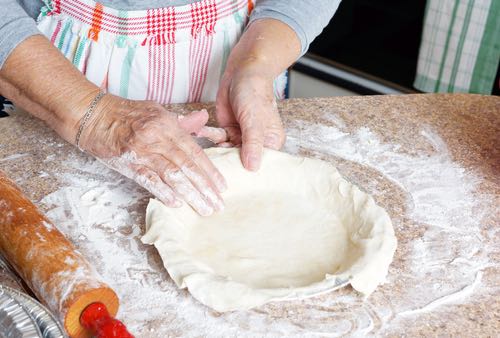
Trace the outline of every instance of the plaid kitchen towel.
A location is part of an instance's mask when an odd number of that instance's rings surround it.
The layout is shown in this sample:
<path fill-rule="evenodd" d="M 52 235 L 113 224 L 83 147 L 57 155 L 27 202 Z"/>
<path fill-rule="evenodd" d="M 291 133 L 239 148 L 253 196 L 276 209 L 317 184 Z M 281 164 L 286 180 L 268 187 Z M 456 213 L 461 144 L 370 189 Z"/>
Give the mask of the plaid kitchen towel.
<path fill-rule="evenodd" d="M 428 0 L 427 5 L 417 70 L 417 74 L 414 85 L 417 89 L 427 92 L 462 92 L 491 94 L 500 58 L 500 0 Z"/>

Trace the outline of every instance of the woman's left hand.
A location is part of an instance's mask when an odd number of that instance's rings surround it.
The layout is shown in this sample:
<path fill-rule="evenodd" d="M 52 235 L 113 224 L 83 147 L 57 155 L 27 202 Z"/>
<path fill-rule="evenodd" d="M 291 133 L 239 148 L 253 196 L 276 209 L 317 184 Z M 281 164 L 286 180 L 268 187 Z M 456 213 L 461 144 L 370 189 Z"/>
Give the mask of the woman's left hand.
<path fill-rule="evenodd" d="M 300 56 L 301 46 L 300 41 L 293 29 L 283 22 L 273 19 L 258 19 L 249 25 L 236 45 L 231 52 L 216 98 L 216 115 L 219 126 L 225 129 L 230 143 L 234 145 L 242 145 L 241 154 L 241 159 L 245 168 L 254 171 L 259 169 L 264 147 L 280 150 L 285 141 L 285 134 L 274 96 L 274 79 L 291 65 Z M 224 142 L 224 135 L 219 134 L 218 143 Z"/>
<path fill-rule="evenodd" d="M 216 115 L 219 126 L 225 129 L 230 143 L 234 145 L 242 145 L 241 158 L 244 167 L 253 171 L 259 170 L 263 147 L 279 150 L 283 146 L 285 139 L 285 134 L 274 95 L 273 85 L 274 79 L 273 75 L 269 74 L 255 62 L 250 61 L 239 62 L 237 66 L 228 66 L 222 78 L 216 100 Z"/>

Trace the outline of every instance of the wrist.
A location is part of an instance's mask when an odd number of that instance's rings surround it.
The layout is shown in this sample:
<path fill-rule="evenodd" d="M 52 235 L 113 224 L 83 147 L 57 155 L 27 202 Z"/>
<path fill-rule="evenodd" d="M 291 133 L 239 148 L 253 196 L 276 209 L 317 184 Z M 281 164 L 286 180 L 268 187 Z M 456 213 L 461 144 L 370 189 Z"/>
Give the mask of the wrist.
<path fill-rule="evenodd" d="M 78 123 L 86 108 L 98 91 L 98 87 L 86 79 L 84 75 L 75 68 L 47 38 L 42 35 L 35 35 L 21 42 L 11 53 L 0 70 L 0 78 L 21 93 L 13 93 L 13 97 L 24 103 L 26 107 L 31 108 L 30 113 L 44 120 L 50 127 L 54 129 L 66 140 L 73 143 Z"/>
<path fill-rule="evenodd" d="M 105 92 L 100 90 L 89 105 L 79 123 L 78 128 L 75 139 L 75 144 L 78 148 L 82 150 L 81 146 L 80 145 L 80 140 L 82 133 L 84 129 L 91 119 L 92 118 L 97 106 L 99 103 L 103 98 L 105 94 Z"/>
<path fill-rule="evenodd" d="M 54 98 L 54 101 L 59 102 L 54 108 L 55 115 L 57 116 L 55 128 L 60 135 L 70 143 L 75 144 L 75 140 L 79 127 L 86 112 L 92 102 L 99 93 L 100 91 L 98 87 L 94 86 L 88 86 L 87 88 L 79 90 L 77 93 L 61 93 L 60 97 Z M 68 97 L 65 101 L 64 97 Z"/>
<path fill-rule="evenodd" d="M 120 142 L 123 138 L 113 136 L 120 135 L 125 137 L 126 133 L 123 131 L 129 121 L 125 117 L 126 113 L 130 107 L 130 101 L 110 94 L 106 94 L 96 102 L 92 112 L 89 111 L 99 92 L 92 99 L 77 127 L 77 133 L 84 122 L 79 141 L 79 148 L 84 151 L 99 158 L 106 158 L 118 155 L 122 146 Z M 90 114 L 87 120 L 85 115 L 90 112 Z M 74 144 L 76 139 L 73 139 Z"/>
<path fill-rule="evenodd" d="M 287 25 L 277 20 L 264 18 L 255 21 L 250 24 L 232 51 L 228 61 L 227 72 L 230 74 L 242 67 L 261 68 L 261 73 L 275 78 L 289 67 L 300 55 L 300 42 L 295 32 Z"/>
<path fill-rule="evenodd" d="M 249 54 L 242 57 L 236 57 L 229 60 L 228 65 L 225 71 L 226 76 L 232 77 L 236 74 L 245 74 L 248 76 L 255 76 L 273 79 L 278 76 L 281 72 L 274 71 L 270 64 L 268 58 L 264 56 L 256 54 Z"/>

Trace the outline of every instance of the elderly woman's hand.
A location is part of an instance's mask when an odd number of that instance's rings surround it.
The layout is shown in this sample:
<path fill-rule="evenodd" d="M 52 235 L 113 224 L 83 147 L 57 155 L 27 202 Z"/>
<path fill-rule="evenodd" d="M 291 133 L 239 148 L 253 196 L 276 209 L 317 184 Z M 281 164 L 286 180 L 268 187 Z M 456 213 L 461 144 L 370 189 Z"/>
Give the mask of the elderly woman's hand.
<path fill-rule="evenodd" d="M 81 148 L 101 160 L 114 169 L 137 182 L 169 206 L 179 206 L 183 199 L 203 216 L 224 208 L 220 193 L 225 187 L 225 180 L 190 135 L 201 129 L 208 119 L 207 112 L 199 112 L 186 118 L 179 120 L 176 115 L 167 111 L 159 104 L 153 102 L 127 100 L 108 94 L 101 99 L 81 135 L 79 144 Z M 98 88 L 88 80 L 43 36 L 34 36 L 27 39 L 15 48 L 0 70 L 0 92 L 20 107 L 43 120 L 68 142 L 75 143 L 76 135 L 86 110 L 98 92 Z"/>
<path fill-rule="evenodd" d="M 178 119 L 177 115 L 168 111 L 159 104 L 149 101 L 136 101 L 123 99 L 109 94 L 103 97 L 92 117 L 82 134 L 80 142 L 81 148 L 95 156 L 120 173 L 134 180 L 158 198 L 168 206 L 180 206 L 182 198 L 202 215 L 209 215 L 224 208 L 220 194 L 225 188 L 225 180 L 190 135 L 200 129 L 206 122 L 208 118 L 206 111 L 198 112 L 188 118 Z"/>
<path fill-rule="evenodd" d="M 284 23 L 273 19 L 260 19 L 252 23 L 245 32 L 239 42 L 232 51 L 222 78 L 216 100 L 217 118 L 220 127 L 225 129 L 230 143 L 237 145 L 242 144 L 241 157 L 242 163 L 246 168 L 254 171 L 259 169 L 262 155 L 263 147 L 279 150 L 283 145 L 285 140 L 285 134 L 274 97 L 274 79 L 296 60 L 300 53 L 300 42 L 294 31 Z M 225 139 L 215 140 L 224 143 Z"/>
<path fill-rule="evenodd" d="M 229 141 L 235 145 L 242 145 L 241 158 L 245 168 L 256 171 L 259 167 L 263 147 L 279 150 L 283 146 L 285 139 L 285 134 L 274 96 L 273 84 L 274 78 L 263 69 L 250 61 L 239 65 L 239 67 L 228 69 L 223 76 L 218 93 L 216 106 L 218 124 L 226 130 Z"/>

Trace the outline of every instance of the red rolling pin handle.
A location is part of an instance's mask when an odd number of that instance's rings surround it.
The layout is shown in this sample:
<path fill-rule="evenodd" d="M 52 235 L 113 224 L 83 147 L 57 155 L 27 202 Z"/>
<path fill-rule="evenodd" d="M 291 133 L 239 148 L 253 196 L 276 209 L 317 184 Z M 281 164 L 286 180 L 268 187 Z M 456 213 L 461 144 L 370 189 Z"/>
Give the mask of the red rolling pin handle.
<path fill-rule="evenodd" d="M 82 312 L 91 304 L 98 302 L 106 305 L 105 309 L 109 319 L 118 312 L 119 300 L 115 292 L 103 282 L 92 266 L 74 246 L 28 198 L 22 194 L 21 190 L 0 170 L 0 253 L 13 267 L 39 299 L 51 310 L 56 314 L 71 338 L 91 338 L 90 334 L 80 323 Z M 122 337 L 112 334 L 105 334 L 98 337 Z M 118 326 L 111 323 L 111 327 Z"/>
<path fill-rule="evenodd" d="M 95 338 L 134 338 L 134 336 L 128 332 L 124 324 L 110 315 L 106 307 L 103 303 L 97 302 L 91 304 L 85 308 L 81 315 L 80 320 L 81 325 L 91 332 Z"/>

